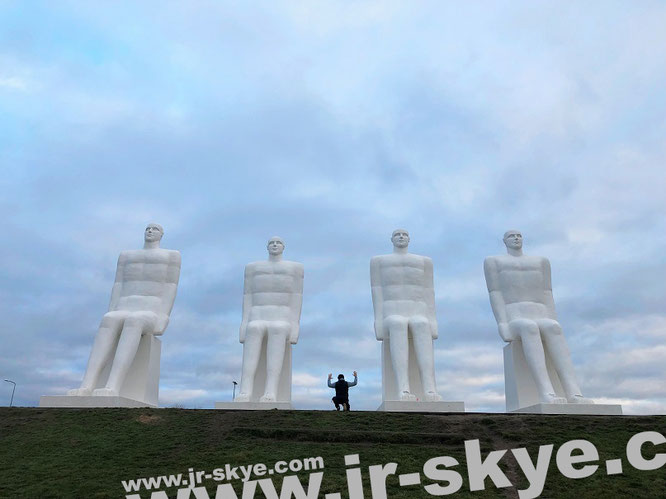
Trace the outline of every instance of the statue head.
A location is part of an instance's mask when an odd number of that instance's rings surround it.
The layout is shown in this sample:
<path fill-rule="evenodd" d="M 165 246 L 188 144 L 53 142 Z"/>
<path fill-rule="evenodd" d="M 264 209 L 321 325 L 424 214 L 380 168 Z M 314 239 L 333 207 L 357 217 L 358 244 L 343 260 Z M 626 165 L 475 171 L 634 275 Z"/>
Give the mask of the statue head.
<path fill-rule="evenodd" d="M 284 241 L 279 236 L 275 236 L 270 238 L 267 244 L 267 249 L 270 255 L 276 256 L 282 254 L 284 250 L 285 246 Z"/>
<path fill-rule="evenodd" d="M 144 234 L 144 238 L 145 242 L 156 242 L 160 241 L 164 233 L 164 231 L 161 225 L 156 223 L 149 223 L 146 228 Z"/>
<path fill-rule="evenodd" d="M 410 240 L 408 231 L 405 229 L 397 229 L 392 232 L 391 240 L 395 248 L 406 248 L 408 245 Z"/>
<path fill-rule="evenodd" d="M 505 232 L 503 238 L 504 243 L 507 249 L 511 249 L 518 250 L 522 249 L 522 239 L 523 241 L 522 235 L 520 231 L 515 229 L 510 229 Z"/>

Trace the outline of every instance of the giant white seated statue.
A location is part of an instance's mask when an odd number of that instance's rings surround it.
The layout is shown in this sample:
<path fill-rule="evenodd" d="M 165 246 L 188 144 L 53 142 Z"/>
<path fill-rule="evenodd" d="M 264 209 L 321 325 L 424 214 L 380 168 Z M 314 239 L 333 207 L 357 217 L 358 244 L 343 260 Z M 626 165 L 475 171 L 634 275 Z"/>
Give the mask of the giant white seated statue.
<path fill-rule="evenodd" d="M 304 269 L 301 263 L 283 260 L 282 255 L 285 248 L 284 241 L 279 237 L 273 237 L 267 242 L 268 260 L 249 263 L 245 269 L 242 320 L 240 328 L 240 341 L 243 345 L 243 359 L 240 389 L 233 402 L 260 403 L 272 404 L 282 403 L 289 407 L 291 402 L 291 345 L 297 343 L 299 335 L 299 325 L 302 303 Z"/>
<path fill-rule="evenodd" d="M 592 404 L 592 400 L 584 398 L 575 375 L 570 353 L 556 314 L 552 291 L 550 264 L 548 258 L 524 255 L 522 250 L 523 240 L 521 232 L 517 230 L 508 230 L 502 238 L 509 254 L 485 258 L 484 271 L 491 304 L 501 338 L 512 346 L 505 349 L 505 371 L 507 390 L 507 409 L 512 410 L 532 404 Z M 532 383 L 539 400 L 530 400 L 529 390 Z M 526 364 L 525 374 L 520 371 L 520 364 Z"/>
<path fill-rule="evenodd" d="M 377 340 L 383 341 L 382 366 L 383 401 L 440 401 L 441 397 L 437 392 L 435 377 L 433 342 L 438 336 L 435 306 L 432 260 L 428 257 L 408 253 L 409 235 L 405 229 L 397 229 L 392 233 L 393 253 L 372 257 L 370 265 L 372 296 L 374 311 L 374 327 Z"/>
<path fill-rule="evenodd" d="M 81 386 L 68 392 L 68 396 L 124 397 L 157 406 L 157 395 L 159 375 L 159 354 L 160 342 L 155 337 L 163 334 L 167 326 L 176 295 L 182 258 L 178 251 L 159 248 L 164 232 L 159 224 L 151 223 L 145 228 L 143 249 L 122 251 L 119 258 L 108 311 L 103 317 L 96 336 Z"/>

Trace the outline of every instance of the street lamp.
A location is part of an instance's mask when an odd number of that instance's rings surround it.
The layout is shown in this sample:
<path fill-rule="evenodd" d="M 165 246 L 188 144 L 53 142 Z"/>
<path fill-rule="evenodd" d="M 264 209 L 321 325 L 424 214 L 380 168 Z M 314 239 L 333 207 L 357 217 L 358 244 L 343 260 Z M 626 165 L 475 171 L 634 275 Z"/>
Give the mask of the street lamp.
<path fill-rule="evenodd" d="M 233 389 L 232 400 L 236 399 L 235 398 L 235 391 L 237 383 L 236 381 L 232 381 L 233 385 Z"/>
<path fill-rule="evenodd" d="M 4 381 L 14 384 L 10 401 L 10 406 L 8 407 L 12 407 L 13 399 L 16 386 L 16 383 L 13 381 L 8 379 L 4 379 Z"/>

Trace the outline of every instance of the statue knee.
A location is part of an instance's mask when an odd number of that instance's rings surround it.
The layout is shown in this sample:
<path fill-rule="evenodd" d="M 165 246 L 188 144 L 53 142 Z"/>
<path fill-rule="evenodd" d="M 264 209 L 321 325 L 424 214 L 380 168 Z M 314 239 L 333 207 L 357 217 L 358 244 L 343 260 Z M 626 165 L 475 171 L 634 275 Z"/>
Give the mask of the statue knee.
<path fill-rule="evenodd" d="M 539 336 L 540 332 L 539 328 L 536 322 L 528 319 L 517 319 L 510 322 L 509 325 L 510 331 L 518 337 L 530 337 Z"/>
<path fill-rule="evenodd" d="M 410 320 L 410 324 L 414 330 L 418 330 L 418 331 L 426 329 L 429 327 L 429 322 L 427 318 L 419 316 L 415 317 Z"/>
<path fill-rule="evenodd" d="M 276 336 L 284 336 L 288 335 L 291 329 L 290 325 L 285 322 L 278 322 L 270 325 L 268 329 L 270 334 Z"/>
<path fill-rule="evenodd" d="M 550 336 L 560 336 L 564 334 L 560 325 L 557 321 L 551 319 L 547 319 L 539 322 L 539 326 L 542 332 Z"/>
<path fill-rule="evenodd" d="M 108 312 L 103 316 L 100 327 L 111 328 L 117 326 L 119 322 L 123 320 L 126 315 L 126 313 L 115 311 L 111 311 L 113 312 Z"/>
<path fill-rule="evenodd" d="M 408 323 L 406 318 L 396 315 L 392 315 L 384 318 L 384 324 L 389 330 L 397 328 L 406 328 Z"/>
<path fill-rule="evenodd" d="M 247 333 L 250 334 L 260 334 L 263 330 L 263 326 L 260 322 L 256 321 L 251 321 L 247 326 Z"/>
<path fill-rule="evenodd" d="M 156 315 L 152 313 L 137 312 L 131 314 L 125 319 L 124 326 L 126 328 L 138 329 L 145 332 L 151 332 L 155 329 Z"/>

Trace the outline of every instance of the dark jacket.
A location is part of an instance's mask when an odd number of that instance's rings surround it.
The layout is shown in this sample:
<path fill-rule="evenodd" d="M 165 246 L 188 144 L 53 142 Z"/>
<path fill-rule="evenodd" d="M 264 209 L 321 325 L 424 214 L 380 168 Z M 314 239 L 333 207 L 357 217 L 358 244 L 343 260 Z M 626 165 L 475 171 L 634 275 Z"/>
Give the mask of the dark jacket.
<path fill-rule="evenodd" d="M 334 383 L 333 384 L 329 378 L 328 383 L 329 388 L 335 388 L 336 392 L 336 397 L 340 400 L 348 400 L 348 391 L 349 387 L 354 387 L 357 383 L 357 377 L 355 376 L 353 382 L 348 382 L 343 379 L 341 379 Z"/>

